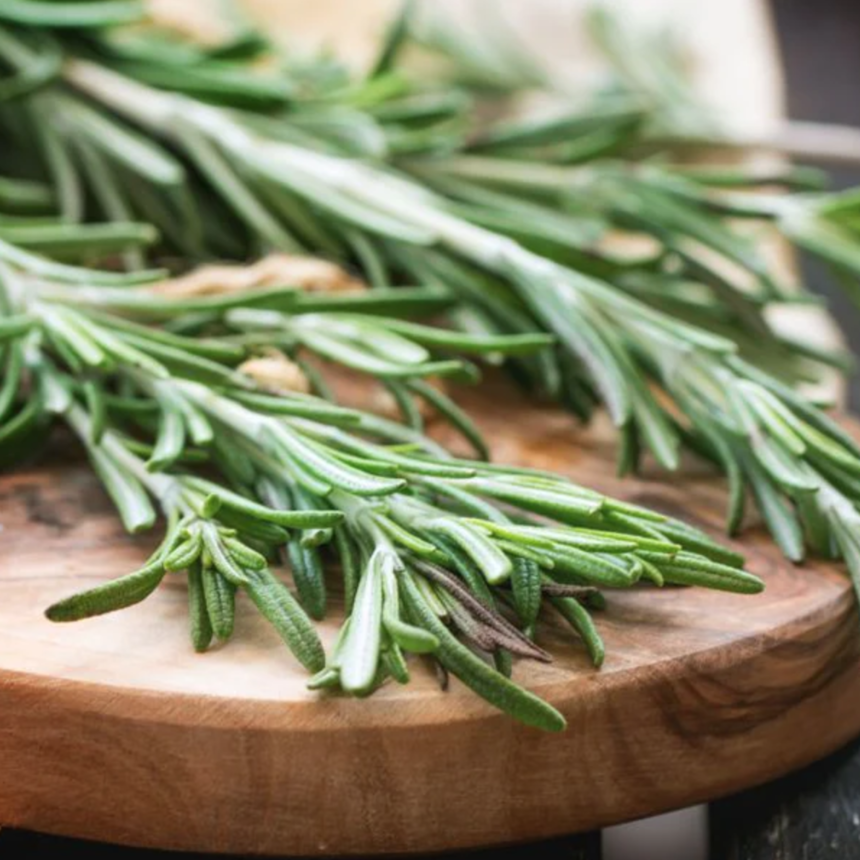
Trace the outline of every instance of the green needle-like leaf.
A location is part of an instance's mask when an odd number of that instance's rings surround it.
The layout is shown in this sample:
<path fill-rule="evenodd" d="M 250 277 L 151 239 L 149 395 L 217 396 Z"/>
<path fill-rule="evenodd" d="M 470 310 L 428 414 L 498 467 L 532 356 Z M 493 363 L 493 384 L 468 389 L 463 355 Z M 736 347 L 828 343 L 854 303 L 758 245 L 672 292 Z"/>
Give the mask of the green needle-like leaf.
<path fill-rule="evenodd" d="M 45 612 L 50 621 L 61 622 L 74 621 L 126 608 L 142 601 L 154 591 L 165 575 L 165 568 L 157 561 L 151 561 L 146 566 L 135 572 L 79 593 L 51 605 Z"/>

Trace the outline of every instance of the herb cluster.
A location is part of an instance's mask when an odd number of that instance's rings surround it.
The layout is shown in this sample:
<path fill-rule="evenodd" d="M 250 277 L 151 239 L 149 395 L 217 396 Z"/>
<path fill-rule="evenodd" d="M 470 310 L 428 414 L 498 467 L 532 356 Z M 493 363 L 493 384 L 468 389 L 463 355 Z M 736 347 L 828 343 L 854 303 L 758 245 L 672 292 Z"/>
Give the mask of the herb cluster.
<path fill-rule="evenodd" d="M 469 352 L 506 364 L 520 381 L 586 419 L 602 405 L 619 431 L 619 471 L 634 471 L 644 450 L 671 470 L 685 447 L 715 462 L 730 479 L 729 529 L 740 528 L 748 490 L 785 554 L 799 561 L 808 549 L 844 560 L 860 584 L 860 447 L 797 388 L 826 368 L 847 369 L 851 359 L 787 336 L 768 322 L 773 307 L 815 300 L 782 284 L 744 227 L 777 232 L 853 276 L 860 272 L 855 194 L 825 195 L 812 171 L 687 165 L 665 141 L 713 132 L 665 51 L 662 64 L 633 64 L 616 21 L 595 17 L 595 34 L 613 61 L 617 79 L 588 103 L 572 106 L 558 93 L 550 116 L 514 116 L 517 95 L 554 86 L 531 61 L 510 49 L 473 51 L 449 32 L 419 26 L 408 3 L 392 26 L 369 73 L 359 79 L 331 60 L 284 53 L 241 20 L 226 41 L 203 47 L 165 33 L 135 0 L 16 0 L 0 5 L 0 138 L 5 146 L 0 185 L 0 261 L 2 277 L 0 439 L 10 451 L 52 416 L 62 416 L 79 436 L 129 530 L 151 527 L 160 512 L 168 522 L 164 543 L 141 571 L 52 607 L 49 616 L 65 621 L 141 601 L 172 571 L 187 571 L 194 647 L 230 637 L 236 591 L 245 591 L 314 675 L 312 684 L 365 695 L 387 678 L 408 679 L 404 653 L 427 653 L 489 700 L 530 723 L 559 728 L 558 714 L 507 680 L 512 656 L 548 659 L 533 639 L 541 608 L 560 613 L 584 639 L 596 664 L 603 651 L 587 610 L 601 604 L 596 590 L 644 581 L 754 591 L 761 586 L 734 555 L 683 524 L 597 495 L 555 476 L 457 459 L 422 435 L 419 403 L 425 401 L 455 426 L 483 458 L 487 448 L 468 416 L 429 379 L 476 380 Z M 367 279 L 368 291 L 314 294 L 282 281 L 261 289 L 170 296 L 148 286 L 166 275 L 145 268 L 149 261 L 244 259 L 269 252 L 326 257 Z M 314 357 L 345 366 L 382 383 L 400 408 L 402 424 L 331 403 Z M 271 348 L 300 365 L 314 393 L 270 392 L 241 368 L 244 361 Z M 325 612 L 329 559 L 338 561 L 349 616 L 333 654 L 324 656 L 309 620 Z M 416 79 L 399 58 L 418 41 L 447 57 L 448 69 L 429 81 Z M 291 565 L 299 603 L 269 569 L 283 555 Z M 122 271 L 90 267 L 106 257 L 122 263 Z M 635 240 L 634 251 L 618 251 L 617 237 Z M 493 655 L 493 669 L 475 651 Z"/>
<path fill-rule="evenodd" d="M 426 374 L 468 374 L 472 366 L 460 359 L 435 357 L 427 348 L 522 353 L 545 347 L 545 336 L 472 336 L 366 312 L 376 299 L 397 303 L 382 291 L 339 299 L 337 311 L 313 309 L 314 296 L 276 289 L 265 297 L 282 309 L 238 307 L 248 295 L 219 300 L 217 313 L 208 297 L 167 302 L 132 275 L 81 269 L 16 250 L 1 267 L 4 312 L 0 334 L 7 358 L 1 442 L 7 449 L 34 439 L 33 429 L 57 415 L 79 438 L 129 532 L 150 529 L 160 516 L 167 523 L 163 542 L 141 569 L 50 606 L 49 619 L 71 621 L 127 607 L 145 599 L 168 574 L 187 574 L 191 639 L 198 651 L 233 634 L 236 593 L 244 591 L 313 676 L 309 685 L 365 696 L 390 677 L 403 684 L 410 678 L 405 653 L 428 654 L 489 701 L 527 723 L 558 730 L 564 719 L 551 707 L 508 680 L 514 656 L 548 661 L 549 655 L 533 642 L 539 614 L 556 611 L 581 636 L 596 666 L 604 650 L 588 609 L 602 606 L 601 588 L 628 588 L 641 580 L 754 593 L 762 582 L 742 569 L 742 559 L 681 522 L 599 495 L 551 474 L 456 459 L 414 428 L 298 392 L 269 393 L 235 365 L 255 349 L 259 334 L 289 350 L 320 354 L 388 382 L 414 410 L 412 396 L 427 396 L 483 453 L 485 445 L 471 422 L 445 395 L 421 381 Z M 347 617 L 333 652 L 326 657 L 310 619 L 326 613 L 332 561 L 336 561 Z M 201 314 L 218 330 L 202 338 L 174 332 L 167 322 L 199 324 Z M 298 600 L 269 567 L 282 559 L 289 562 Z M 161 328 L 134 321 L 134 316 L 161 318 Z M 468 647 L 493 656 L 493 669 Z"/>

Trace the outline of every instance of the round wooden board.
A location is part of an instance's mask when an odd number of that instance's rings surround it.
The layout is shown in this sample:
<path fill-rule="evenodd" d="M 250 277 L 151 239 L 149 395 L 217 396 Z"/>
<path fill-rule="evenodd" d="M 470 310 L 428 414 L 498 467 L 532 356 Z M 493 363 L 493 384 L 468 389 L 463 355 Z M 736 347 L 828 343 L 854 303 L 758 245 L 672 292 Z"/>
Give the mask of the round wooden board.
<path fill-rule="evenodd" d="M 70 625 L 51 625 L 40 613 L 51 601 L 131 568 L 145 556 L 149 541 L 124 536 L 106 498 L 83 465 L 55 464 L 6 476 L 0 483 L 0 510 L 5 527 L 0 545 L 0 822 L 33 830 L 160 848 L 270 854 L 360 854 L 425 851 L 516 842 L 587 829 L 716 797 L 780 775 L 827 753 L 860 731 L 860 631 L 847 579 L 837 565 L 789 566 L 760 531 L 747 531 L 743 544 L 751 568 L 768 580 L 765 594 L 749 598 L 682 588 L 613 595 L 597 622 L 609 648 L 605 667 L 595 672 L 565 628 L 547 624 L 540 641 L 558 656 L 553 665 L 516 664 L 515 678 L 563 710 L 570 727 L 558 736 L 526 728 L 488 707 L 456 681 L 443 693 L 423 663 L 414 660 L 414 682 L 405 688 L 390 684 L 366 701 L 322 696 L 304 690 L 306 676 L 271 631 L 242 600 L 234 642 L 204 655 L 193 654 L 187 635 L 184 583 L 177 577 L 133 610 Z M 682 481 L 614 480 L 611 435 L 605 427 L 579 431 L 567 414 L 525 405 L 508 387 L 491 386 L 471 402 L 500 460 L 558 469 L 586 484 L 679 515 L 718 533 L 724 499 L 719 480 L 699 467 Z M 323 626 L 329 643 L 333 618 Z"/>

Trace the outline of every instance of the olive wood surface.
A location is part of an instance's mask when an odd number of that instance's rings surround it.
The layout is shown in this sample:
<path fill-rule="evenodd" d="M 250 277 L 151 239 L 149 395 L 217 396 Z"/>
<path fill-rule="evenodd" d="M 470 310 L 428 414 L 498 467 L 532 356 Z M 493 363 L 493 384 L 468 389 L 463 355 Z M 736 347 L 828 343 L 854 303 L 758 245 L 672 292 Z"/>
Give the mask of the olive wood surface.
<path fill-rule="evenodd" d="M 43 618 L 43 608 L 64 595 L 134 568 L 152 545 L 150 538 L 128 538 L 88 469 L 69 452 L 69 460 L 21 470 L 0 479 L 0 707 L 0 821 L 15 827 L 142 846 L 262 854 L 363 854 L 425 851 L 516 842 L 585 830 L 729 794 L 786 773 L 834 750 L 860 731 L 860 632 L 850 586 L 840 565 L 811 562 L 798 568 L 786 563 L 759 528 L 747 528 L 741 545 L 752 569 L 767 580 L 765 593 L 751 597 L 672 587 L 613 594 L 597 621 L 609 653 L 602 671 L 590 668 L 583 648 L 568 630 L 550 621 L 540 629 L 540 642 L 557 656 L 550 666 L 518 662 L 513 677 L 560 708 L 570 724 L 563 734 L 547 734 L 515 724 L 455 681 L 443 693 L 425 662 L 412 660 L 414 680 L 407 688 L 389 684 L 365 701 L 310 693 L 303 671 L 246 599 L 240 599 L 235 640 L 204 655 L 194 654 L 187 637 L 185 582 L 172 575 L 151 597 L 133 609 L 74 624 L 56 626 Z M 560 470 L 582 483 L 684 518 L 719 535 L 725 498 L 721 479 L 700 463 L 687 463 L 682 480 L 657 474 L 620 482 L 614 476 L 612 432 L 604 425 L 579 430 L 569 416 L 553 408 L 530 405 L 506 383 L 496 381 L 467 398 L 500 461 Z M 328 645 L 339 620 L 336 608 L 321 629 Z"/>

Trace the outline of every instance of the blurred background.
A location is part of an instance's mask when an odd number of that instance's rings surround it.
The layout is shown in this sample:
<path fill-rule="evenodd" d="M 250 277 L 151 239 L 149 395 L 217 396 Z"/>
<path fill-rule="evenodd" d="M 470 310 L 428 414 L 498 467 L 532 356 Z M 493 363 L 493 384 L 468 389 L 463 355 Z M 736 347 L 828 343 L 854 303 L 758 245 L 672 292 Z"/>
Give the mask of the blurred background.
<path fill-rule="evenodd" d="M 812 3 L 807 0 L 772 0 L 772 12 L 783 64 L 787 113 L 793 119 L 860 126 L 860 4 L 852 0 L 822 0 Z M 803 261 L 804 273 L 811 287 L 827 296 L 831 308 L 855 354 L 860 353 L 860 316 L 844 295 L 839 295 L 829 278 L 820 268 Z M 860 184 L 860 168 L 850 168 L 829 169 L 836 187 Z M 849 403 L 853 411 L 860 409 L 860 380 L 855 376 L 850 385 Z"/>

